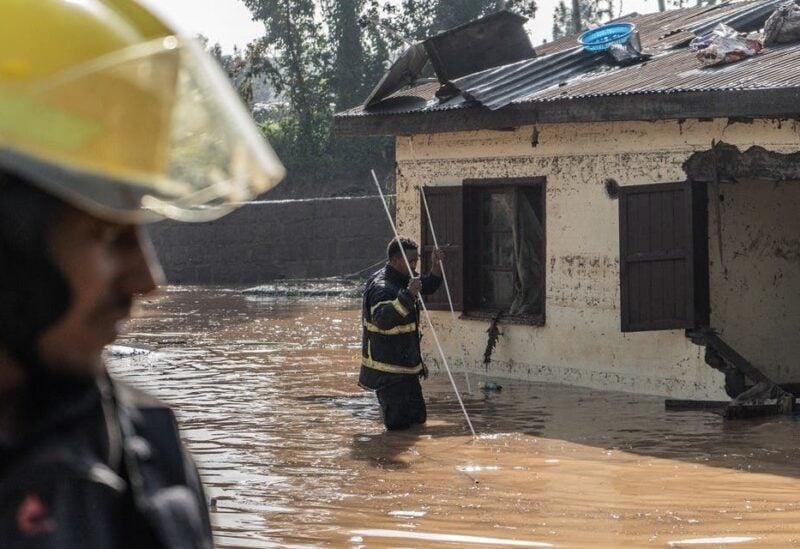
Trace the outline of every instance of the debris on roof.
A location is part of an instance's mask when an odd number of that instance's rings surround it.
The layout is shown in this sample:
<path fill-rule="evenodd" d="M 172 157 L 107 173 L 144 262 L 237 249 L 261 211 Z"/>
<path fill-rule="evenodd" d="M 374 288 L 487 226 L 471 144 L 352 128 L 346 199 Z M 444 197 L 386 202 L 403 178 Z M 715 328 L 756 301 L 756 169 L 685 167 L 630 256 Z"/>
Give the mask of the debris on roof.
<path fill-rule="evenodd" d="M 507 10 L 501 10 L 473 21 L 438 34 L 426 40 L 424 45 L 439 81 L 443 84 L 460 77 L 487 69 L 535 57 L 536 53 L 523 26 L 528 19 Z"/>
<path fill-rule="evenodd" d="M 705 66 L 719 65 L 738 61 L 757 54 L 763 47 L 760 37 L 748 38 L 744 33 L 740 33 L 725 24 L 721 23 L 716 26 L 712 32 L 694 39 L 689 43 L 689 50 L 697 52 L 696 58 Z"/>
<path fill-rule="evenodd" d="M 528 19 L 506 10 L 502 10 L 438 34 L 422 42 L 411 45 L 393 64 L 364 102 L 364 107 L 368 109 L 403 88 L 415 84 L 426 64 L 430 60 L 439 81 L 445 89 L 441 95 L 447 95 L 447 87 L 452 79 L 491 68 L 535 57 L 536 53 L 523 26 Z M 396 105 L 397 101 L 392 101 L 390 106 Z"/>
<path fill-rule="evenodd" d="M 780 5 L 767 20 L 764 25 L 764 45 L 769 46 L 796 42 L 800 41 L 800 6 L 796 1 L 792 0 Z"/>
<path fill-rule="evenodd" d="M 364 102 L 364 108 L 371 107 L 401 89 L 415 84 L 417 80 L 428 61 L 427 54 L 424 47 L 420 42 L 408 47 L 398 58 L 380 80 Z"/>

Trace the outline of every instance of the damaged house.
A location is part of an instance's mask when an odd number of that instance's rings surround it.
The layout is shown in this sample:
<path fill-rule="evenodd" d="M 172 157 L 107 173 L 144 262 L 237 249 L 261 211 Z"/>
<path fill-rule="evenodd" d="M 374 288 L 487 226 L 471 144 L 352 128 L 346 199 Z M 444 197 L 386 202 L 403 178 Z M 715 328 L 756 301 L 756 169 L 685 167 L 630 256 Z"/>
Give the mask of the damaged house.
<path fill-rule="evenodd" d="M 620 63 L 603 51 L 586 51 L 573 36 L 533 48 L 518 16 L 504 10 L 408 48 L 362 106 L 337 114 L 336 129 L 342 136 L 396 135 L 397 221 L 400 232 L 420 240 L 428 253 L 434 246 L 420 192 L 424 191 L 438 242 L 447 254 L 446 273 L 458 317 L 454 326 L 443 289 L 426 301 L 453 370 L 460 370 L 460 347 L 465 346 L 469 370 L 488 375 L 661 395 L 678 399 L 722 400 L 739 394 L 748 386 L 765 379 L 791 389 L 800 376 L 800 42 L 770 47 L 735 63 L 702 67 L 688 43 L 722 23 L 744 33 L 761 29 L 779 1 L 736 2 L 621 18 L 637 30 L 642 54 Z M 487 371 L 483 363 L 488 327 L 498 318 L 499 335 Z M 422 339 L 428 363 L 436 366 L 438 358 L 430 337 Z M 418 79 L 426 61 L 435 69 L 436 79 Z"/>

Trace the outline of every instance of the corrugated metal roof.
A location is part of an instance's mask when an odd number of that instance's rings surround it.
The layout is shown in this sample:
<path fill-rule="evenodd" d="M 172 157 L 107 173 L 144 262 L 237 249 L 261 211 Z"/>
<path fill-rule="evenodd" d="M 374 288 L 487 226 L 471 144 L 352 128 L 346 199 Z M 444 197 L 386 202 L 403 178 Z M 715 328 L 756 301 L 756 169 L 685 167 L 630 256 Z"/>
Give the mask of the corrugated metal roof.
<path fill-rule="evenodd" d="M 719 23 L 724 23 L 744 32 L 759 29 L 768 15 L 784 0 L 758 0 L 760 1 L 725 2 L 709 6 L 686 8 L 640 15 L 635 13 L 620 17 L 617 21 L 633 22 L 640 34 L 642 46 L 647 49 L 669 49 L 711 29 Z M 576 43 L 576 36 L 570 36 L 537 46 L 536 50 L 538 55 L 546 55 L 574 47 Z"/>
<path fill-rule="evenodd" d="M 572 80 L 564 85 L 553 87 L 516 98 L 515 102 L 540 102 L 601 96 L 658 93 L 670 93 L 719 90 L 733 90 L 800 87 L 800 44 L 764 50 L 761 54 L 739 62 L 717 67 L 700 67 L 693 53 L 687 50 L 662 55 L 642 64 L 598 75 L 588 74 Z"/>
<path fill-rule="evenodd" d="M 578 75 L 585 74 L 601 65 L 605 57 L 605 52 L 591 53 L 585 51 L 580 46 L 574 48 L 542 57 L 484 71 L 455 80 L 453 84 L 468 98 L 473 99 L 493 110 L 500 108 L 522 96 L 526 96 L 560 83 Z"/>
<path fill-rule="evenodd" d="M 708 32 L 721 21 L 741 31 L 758 30 L 769 15 L 783 0 L 758 0 L 741 2 L 731 2 L 709 7 L 698 7 L 644 15 L 630 15 L 619 19 L 634 23 L 639 32 L 643 49 L 655 57 L 643 63 L 622 67 L 609 64 L 604 54 L 590 54 L 576 46 L 576 37 L 569 37 L 537 47 L 540 57 L 494 68 L 457 79 L 452 83 L 463 95 L 442 103 L 434 96 L 439 83 L 430 83 L 396 93 L 377 109 L 366 111 L 360 107 L 341 113 L 337 117 L 396 114 L 449 110 L 479 103 L 493 110 L 512 104 L 547 102 L 602 96 L 644 94 L 669 94 L 697 91 L 743 90 L 800 87 L 800 44 L 765 49 L 758 55 L 738 62 L 717 67 L 702 67 L 686 46 L 693 37 Z"/>

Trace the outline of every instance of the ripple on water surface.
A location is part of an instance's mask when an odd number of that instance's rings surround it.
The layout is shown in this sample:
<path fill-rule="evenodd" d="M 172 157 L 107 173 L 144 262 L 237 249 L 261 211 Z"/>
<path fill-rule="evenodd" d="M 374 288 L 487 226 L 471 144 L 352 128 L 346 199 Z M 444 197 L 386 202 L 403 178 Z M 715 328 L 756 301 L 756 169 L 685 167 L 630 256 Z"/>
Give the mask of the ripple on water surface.
<path fill-rule="evenodd" d="M 175 406 L 184 437 L 199 464 L 209 495 L 216 498 L 212 518 L 219 547 L 447 547 L 800 546 L 800 461 L 795 447 L 800 425 L 790 418 L 756 422 L 728 422 L 704 412 L 666 413 L 660 398 L 502 379 L 503 392 L 463 394 L 464 403 L 479 436 L 472 440 L 446 376 L 433 374 L 423 385 L 429 407 L 429 424 L 415 432 L 383 433 L 374 396 L 356 387 L 360 349 L 359 306 L 358 301 L 251 299 L 234 289 L 173 288 L 143 303 L 107 360 L 116 374 Z"/>

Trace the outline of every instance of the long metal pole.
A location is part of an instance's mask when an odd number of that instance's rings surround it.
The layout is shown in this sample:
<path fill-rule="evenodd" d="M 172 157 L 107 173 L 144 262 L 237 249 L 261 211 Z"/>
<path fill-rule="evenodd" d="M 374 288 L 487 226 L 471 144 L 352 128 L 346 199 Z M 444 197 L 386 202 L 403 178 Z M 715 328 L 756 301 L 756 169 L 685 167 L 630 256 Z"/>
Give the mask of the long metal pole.
<path fill-rule="evenodd" d="M 452 325 L 454 329 L 457 324 L 457 318 L 455 314 L 453 301 L 451 295 L 443 263 L 440 258 L 439 262 L 450 309 L 452 318 Z M 435 248 L 439 249 L 438 241 L 437 239 L 424 190 L 421 186 L 419 190 L 422 198 L 422 202 L 424 206 L 428 223 L 433 239 Z M 461 354 L 462 366 L 466 381 L 468 393 L 472 394 L 466 359 L 463 338 L 461 344 Z"/>
<path fill-rule="evenodd" d="M 477 436 L 459 393 L 450 369 L 445 355 L 431 320 L 430 315 L 424 301 L 420 299 L 419 302 L 422 307 L 430 330 L 442 360 L 458 401 L 473 437 Z M 399 241 L 399 234 L 393 220 L 377 177 L 374 170 L 371 171 L 372 176 L 394 234 L 395 238 Z M 400 250 L 410 277 L 414 274 L 404 249 L 400 244 Z"/>

